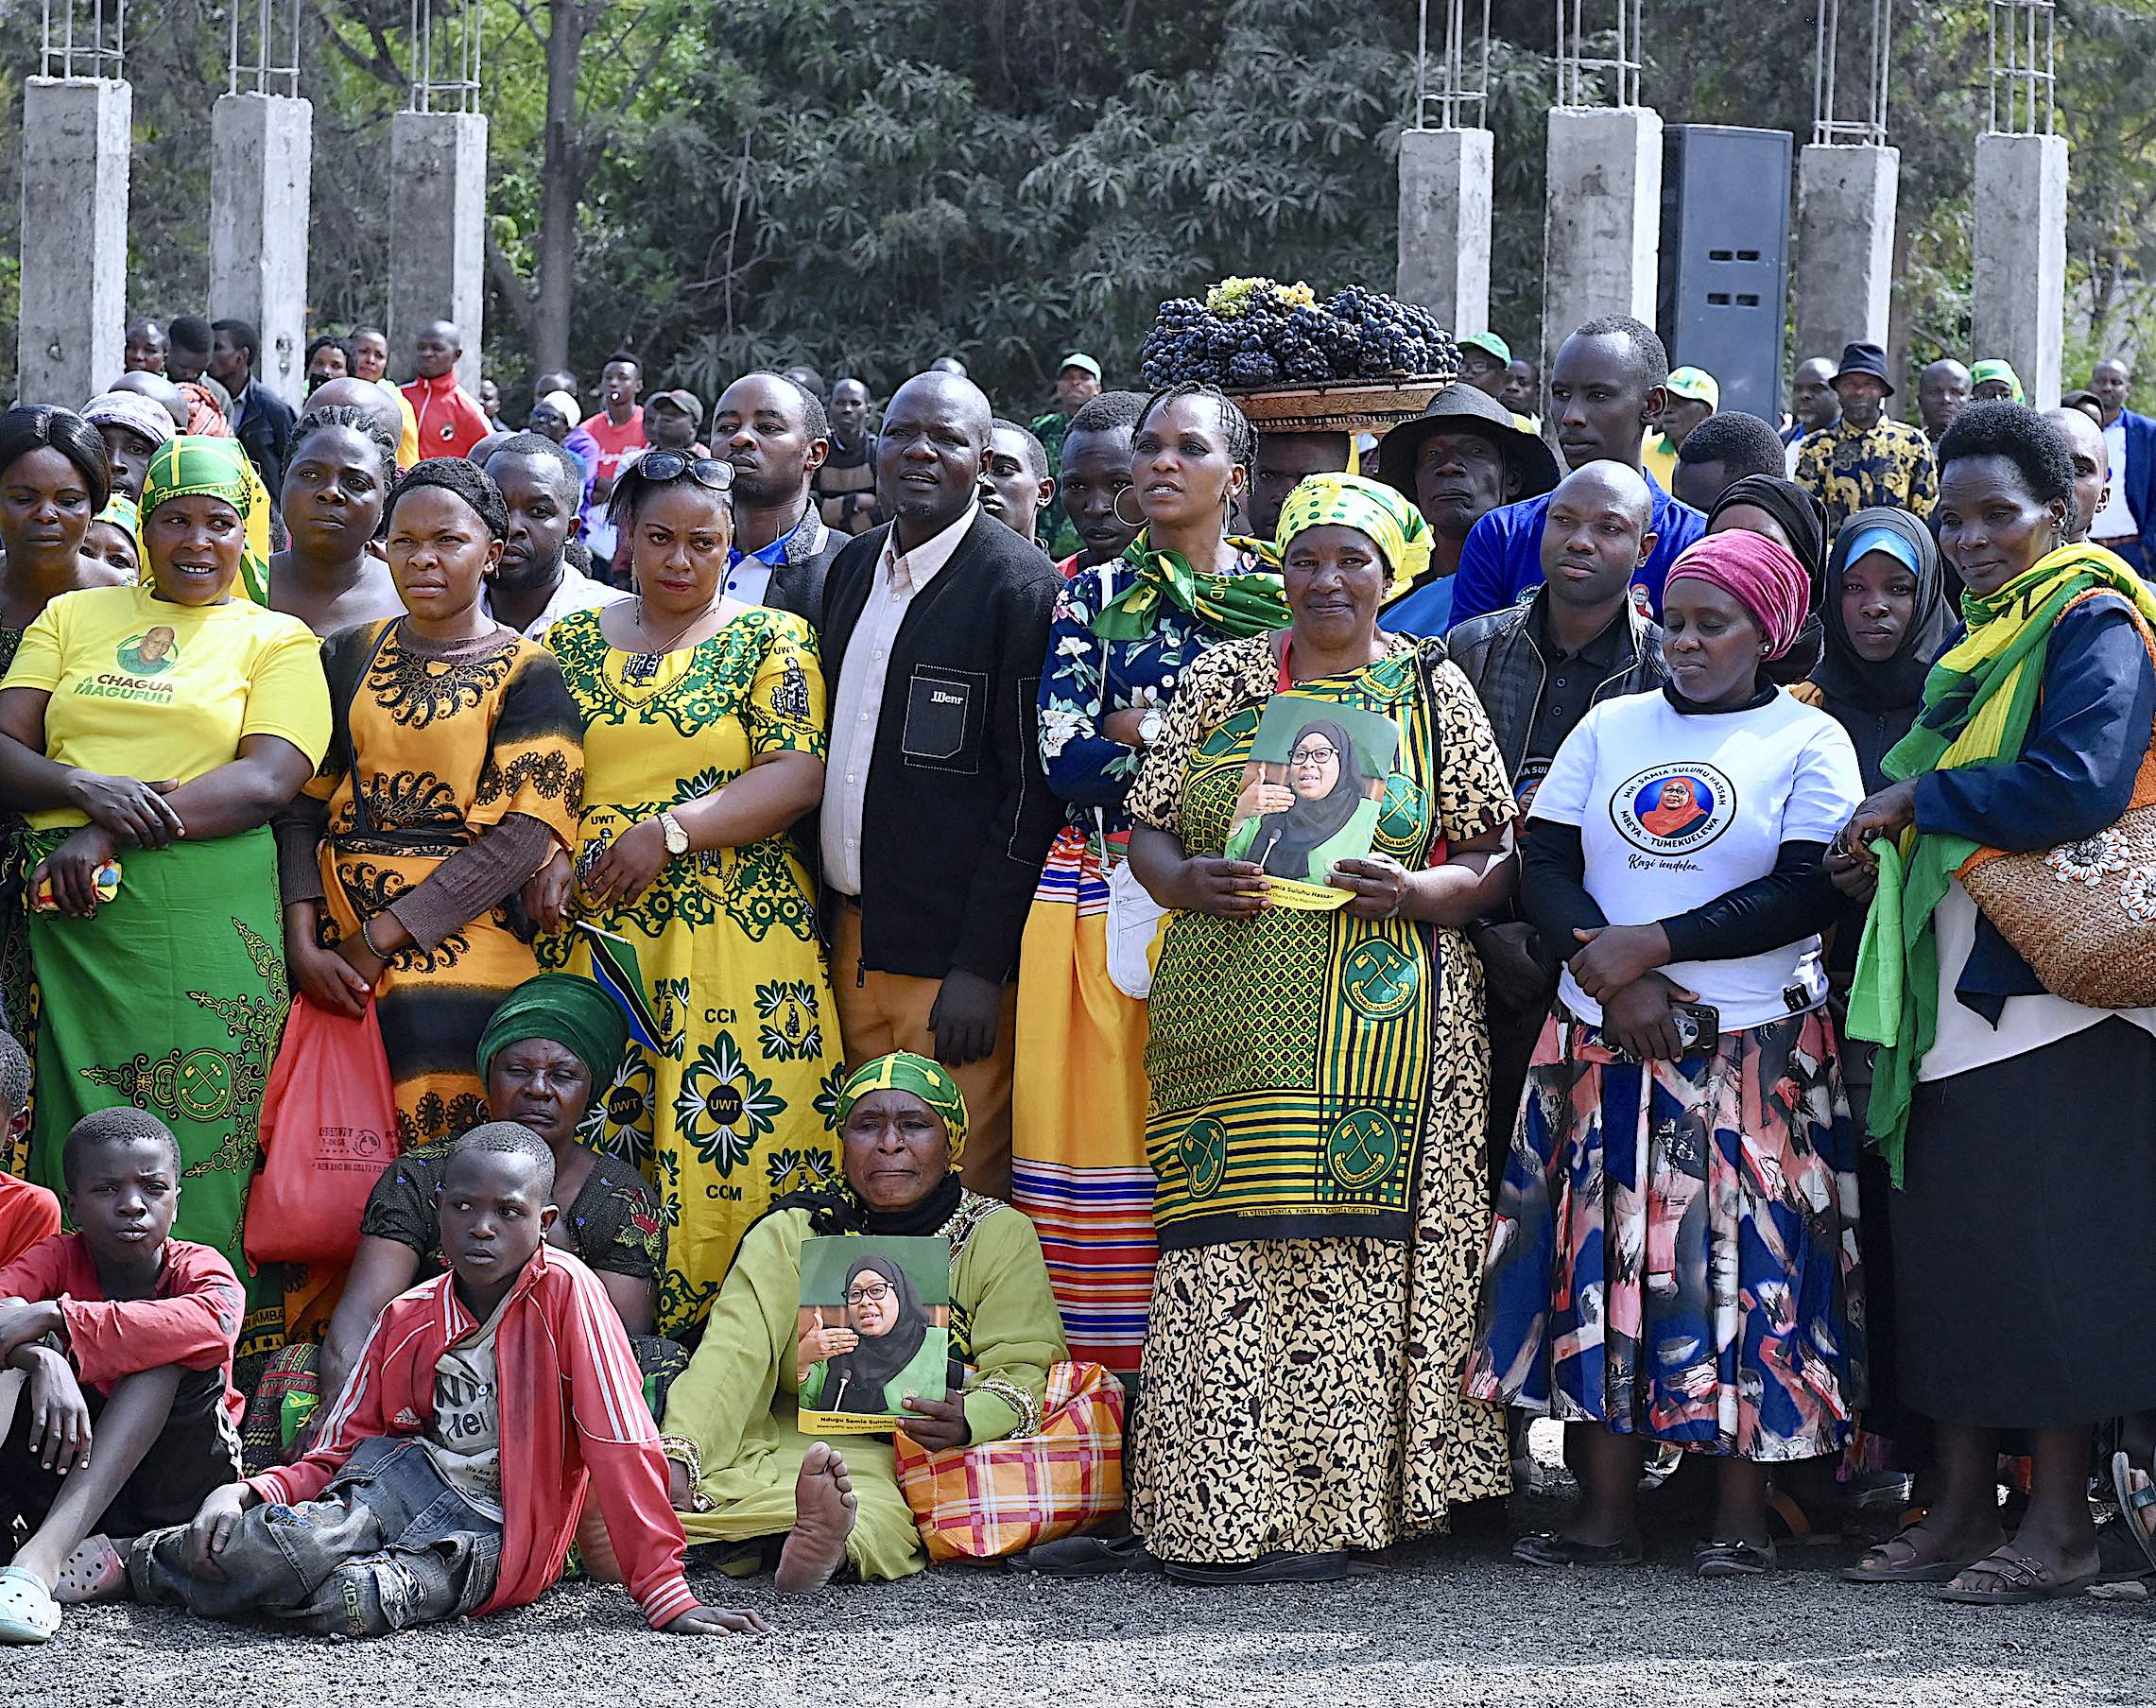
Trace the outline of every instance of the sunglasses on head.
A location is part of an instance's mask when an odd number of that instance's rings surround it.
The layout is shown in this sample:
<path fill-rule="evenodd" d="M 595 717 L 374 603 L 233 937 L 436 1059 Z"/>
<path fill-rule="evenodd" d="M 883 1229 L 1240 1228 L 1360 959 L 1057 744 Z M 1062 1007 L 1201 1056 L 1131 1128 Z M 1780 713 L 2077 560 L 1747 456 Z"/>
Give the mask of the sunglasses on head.
<path fill-rule="evenodd" d="M 734 482 L 734 469 L 730 462 L 711 457 L 693 457 L 682 451 L 647 451 L 634 466 L 644 479 L 653 483 L 665 483 L 686 476 L 708 489 L 718 492 L 730 492 Z"/>

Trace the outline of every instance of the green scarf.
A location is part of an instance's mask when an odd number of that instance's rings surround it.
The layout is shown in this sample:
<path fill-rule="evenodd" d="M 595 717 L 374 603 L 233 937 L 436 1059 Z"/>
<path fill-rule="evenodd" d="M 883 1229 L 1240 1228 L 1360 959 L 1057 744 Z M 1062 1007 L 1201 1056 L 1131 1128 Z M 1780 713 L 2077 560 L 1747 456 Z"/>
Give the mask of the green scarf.
<path fill-rule="evenodd" d="M 1102 640 L 1142 640 L 1153 633 L 1164 601 L 1173 605 L 1227 638 L 1243 638 L 1288 626 L 1290 618 L 1281 576 L 1277 573 L 1278 554 L 1273 545 L 1251 538 L 1229 536 L 1229 544 L 1272 567 L 1235 574 L 1199 572 L 1180 552 L 1153 550 L 1143 530 L 1122 556 L 1134 571 L 1130 584 L 1102 609 L 1094 621 L 1094 632 Z"/>
<path fill-rule="evenodd" d="M 627 1043 L 627 1023 L 619 1007 L 601 986 L 587 978 L 565 973 L 544 973 L 526 980 L 503 997 L 480 1037 L 476 1052 L 478 1074 L 485 1080 L 494 1057 L 513 1044 L 540 1038 L 551 1041 L 573 1053 L 589 1071 L 593 1098 L 603 1099 L 612 1085 Z"/>
<path fill-rule="evenodd" d="M 1934 770 L 2013 762 L 2023 750 L 2040 699 L 2051 629 L 2071 604 L 2093 592 L 2114 592 L 2130 600 L 2145 623 L 2156 628 L 2156 595 L 2117 556 L 2090 544 L 2072 544 L 2057 549 L 1989 597 L 1962 596 L 1967 631 L 1931 668 L 1918 722 L 1883 760 L 1885 775 L 1898 782 Z M 1879 888 L 1867 920 L 1851 996 L 1848 1033 L 1882 1045 L 1875 1061 L 1869 1124 L 1899 1186 L 1907 1118 L 1918 1067 L 1937 1037 L 1939 985 L 1935 912 L 1955 876 L 1982 845 L 1970 838 L 1910 827 L 1894 849 L 1879 846 Z"/>

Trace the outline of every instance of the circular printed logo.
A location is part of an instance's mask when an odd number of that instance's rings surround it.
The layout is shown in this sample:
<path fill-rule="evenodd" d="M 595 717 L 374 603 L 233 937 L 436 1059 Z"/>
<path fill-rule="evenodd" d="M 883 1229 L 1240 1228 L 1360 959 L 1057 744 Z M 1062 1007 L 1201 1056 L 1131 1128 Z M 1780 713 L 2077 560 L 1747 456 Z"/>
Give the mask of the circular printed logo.
<path fill-rule="evenodd" d="M 1177 1143 L 1178 1155 L 1186 1172 L 1191 1197 L 1202 1199 L 1216 1190 L 1225 1177 L 1227 1136 L 1221 1122 L 1210 1117 L 1200 1117 L 1185 1129 Z"/>
<path fill-rule="evenodd" d="M 233 1065 L 227 1055 L 213 1049 L 201 1048 L 188 1052 L 178 1064 L 172 1088 L 172 1107 L 181 1116 L 199 1122 L 216 1121 L 231 1111 L 234 1098 Z"/>
<path fill-rule="evenodd" d="M 1420 983 L 1414 960 L 1405 952 L 1388 940 L 1373 938 L 1358 944 L 1342 962 L 1342 989 L 1349 1004 L 1360 1014 L 1374 1020 L 1388 1020 L 1405 1011 L 1414 1001 Z"/>
<path fill-rule="evenodd" d="M 1390 1117 L 1376 1110 L 1359 1110 L 1342 1117 L 1326 1136 L 1326 1165 L 1339 1184 L 1350 1189 L 1359 1189 L 1372 1183 L 1394 1166 L 1400 1152 L 1400 1134 Z"/>
<path fill-rule="evenodd" d="M 1610 808 L 1614 826 L 1629 842 L 1650 854 L 1666 857 L 1682 856 L 1709 845 L 1727 829 L 1734 815 L 1733 788 L 1726 775 L 1714 767 L 1694 761 L 1658 766 L 1633 775 L 1614 790 Z"/>

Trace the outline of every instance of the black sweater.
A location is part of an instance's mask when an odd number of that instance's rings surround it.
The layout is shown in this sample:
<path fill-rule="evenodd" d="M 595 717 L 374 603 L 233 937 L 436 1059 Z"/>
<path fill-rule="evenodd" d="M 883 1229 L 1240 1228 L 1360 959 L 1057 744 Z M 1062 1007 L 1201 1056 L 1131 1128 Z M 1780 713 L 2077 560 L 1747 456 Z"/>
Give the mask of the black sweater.
<path fill-rule="evenodd" d="M 897 632 L 879 716 L 864 803 L 861 857 L 863 964 L 869 970 L 937 979 L 957 967 L 1000 983 L 1014 978 L 1026 914 L 1063 812 L 1047 788 L 1039 754 L 1037 692 L 1060 577 L 1039 547 L 982 511 L 944 567 L 912 601 Z M 846 650 L 862 615 L 889 528 L 875 528 L 843 545 L 828 571 L 819 636 L 831 707 L 837 708 Z M 856 969 L 834 966 L 834 980 L 854 977 Z"/>

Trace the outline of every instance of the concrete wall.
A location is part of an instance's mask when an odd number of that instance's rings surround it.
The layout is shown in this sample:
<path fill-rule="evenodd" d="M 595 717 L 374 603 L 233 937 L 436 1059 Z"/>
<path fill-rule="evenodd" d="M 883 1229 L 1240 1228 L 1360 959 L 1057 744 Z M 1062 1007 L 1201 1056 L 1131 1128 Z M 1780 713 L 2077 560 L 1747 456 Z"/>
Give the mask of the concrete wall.
<path fill-rule="evenodd" d="M 1581 322 L 1609 313 L 1629 314 L 1650 325 L 1655 321 L 1663 143 L 1663 122 L 1652 109 L 1554 109 L 1548 113 L 1544 296 L 1543 366 L 1545 374 L 1559 346 Z"/>
<path fill-rule="evenodd" d="M 1398 258 L 1396 293 L 1402 300 L 1428 305 L 1446 327 L 1457 334 L 1488 331 L 1494 139 L 1486 129 L 1407 130 L 1402 134 L 1399 165 Z"/>
<path fill-rule="evenodd" d="M 483 309 L 487 122 L 483 114 L 398 112 L 392 122 L 392 177 L 396 191 L 388 328 L 393 374 L 402 380 L 411 377 L 411 343 L 420 328 L 435 319 L 449 319 L 462 330 L 465 354 L 457 368 L 458 384 L 475 393 L 479 377 Z"/>
<path fill-rule="evenodd" d="M 210 304 L 213 316 L 241 318 L 256 325 L 261 340 L 255 362 L 255 379 L 298 406 L 305 395 L 304 354 L 311 155 L 311 103 L 302 98 L 249 93 L 221 95 L 213 108 L 210 245 Z"/>
<path fill-rule="evenodd" d="M 2004 357 L 2012 363 L 2032 406 L 2045 409 L 2058 404 L 2061 380 L 2068 144 L 2062 136 L 1984 134 L 1976 138 L 1971 359 Z"/>
<path fill-rule="evenodd" d="M 17 395 L 20 402 L 78 407 L 120 374 L 126 313 L 131 87 L 122 80 L 32 78 L 26 80 L 23 125 L 21 260 Z"/>
<path fill-rule="evenodd" d="M 1898 149 L 1864 145 L 1810 145 L 1801 150 L 1798 172 L 1798 233 L 1796 256 L 1796 360 L 1823 356 L 1836 361 L 1847 341 L 1869 341 L 1889 346 L 1889 311 L 1898 187 Z"/>

